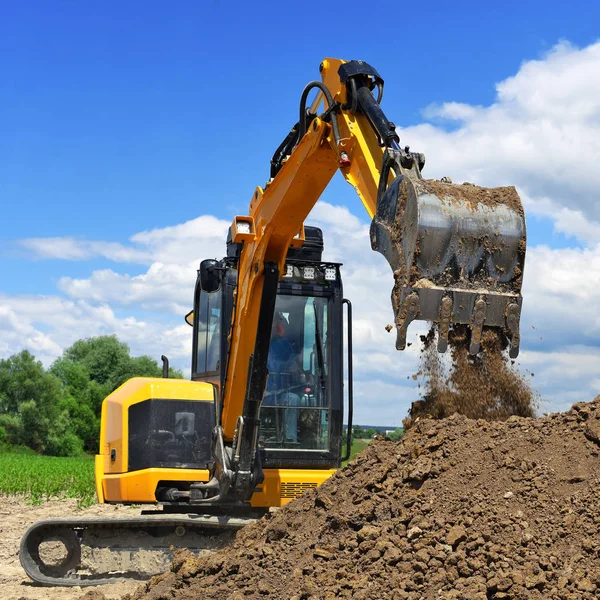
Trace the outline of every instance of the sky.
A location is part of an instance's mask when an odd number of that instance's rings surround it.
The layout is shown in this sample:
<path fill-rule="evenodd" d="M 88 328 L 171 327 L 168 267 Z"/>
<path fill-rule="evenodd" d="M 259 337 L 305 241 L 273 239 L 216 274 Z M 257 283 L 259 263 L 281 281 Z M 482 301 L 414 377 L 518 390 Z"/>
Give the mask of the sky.
<path fill-rule="evenodd" d="M 174 365 L 190 372 L 191 334 L 182 317 L 190 309 L 198 261 L 224 256 L 226 232 L 235 214 L 246 214 L 253 189 L 268 179 L 270 156 L 296 120 L 300 95 L 306 82 L 319 78 L 318 65 L 324 57 L 360 59 L 372 64 L 386 80 L 383 110 L 398 127 L 402 142 L 427 155 L 424 176 L 474 182 L 483 186 L 516 185 L 527 214 L 528 251 L 524 279 L 521 354 L 517 364 L 541 396 L 540 412 L 563 410 L 576 401 L 591 399 L 600 392 L 600 169 L 600 33 L 600 3 L 587 1 L 570 11 L 554 0 L 504 3 L 424 1 L 413 7 L 392 2 L 311 5 L 299 9 L 291 3 L 210 0 L 170 3 L 153 1 L 35 0 L 27 2 L 0 1 L 0 359 L 27 348 L 47 366 L 78 338 L 115 333 L 135 354 L 168 355 Z M 357 422 L 398 426 L 420 389 L 410 375 L 418 369 L 418 342 L 400 354 L 384 327 L 394 319 L 389 298 L 393 278 L 384 257 L 370 251 L 367 215 L 351 187 L 337 175 L 307 220 L 324 228 L 326 259 L 343 261 L 345 294 L 354 304 L 355 413 Z M 410 335 L 414 343 L 424 327 L 413 324 Z"/>

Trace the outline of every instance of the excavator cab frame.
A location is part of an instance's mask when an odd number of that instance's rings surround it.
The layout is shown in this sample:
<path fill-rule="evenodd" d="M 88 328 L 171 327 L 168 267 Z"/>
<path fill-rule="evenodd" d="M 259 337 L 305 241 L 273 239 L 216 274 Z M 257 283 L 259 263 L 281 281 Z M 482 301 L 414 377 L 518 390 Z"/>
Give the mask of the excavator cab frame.
<path fill-rule="evenodd" d="M 266 469 L 338 468 L 341 462 L 343 421 L 344 378 L 343 349 L 344 328 L 343 319 L 343 288 L 339 264 L 322 260 L 323 239 L 321 230 L 315 227 L 305 227 L 303 246 L 289 248 L 285 265 L 285 275 L 278 281 L 273 320 L 284 318 L 295 354 L 295 374 L 288 374 L 284 388 L 289 392 L 272 392 L 273 400 L 269 401 L 269 384 L 283 375 L 273 372 L 267 375 L 267 391 L 259 416 L 261 422 L 257 441 L 262 450 L 262 466 Z M 192 380 L 212 383 L 217 389 L 217 423 L 226 383 L 227 364 L 233 327 L 234 307 L 237 288 L 240 245 L 232 242 L 229 236 L 227 257 L 221 261 L 204 260 L 198 272 L 193 311 L 187 320 L 193 325 L 192 356 Z M 288 432 L 293 439 L 299 436 L 300 441 L 276 444 L 271 438 L 278 433 L 266 431 L 269 425 L 281 430 L 283 422 L 297 412 L 299 432 Z M 263 339 L 272 340 L 272 326 L 258 332 Z M 315 443 L 316 431 L 309 431 L 311 423 L 321 431 L 321 442 Z M 290 395 L 294 399 L 291 406 L 284 406 L 281 397 Z"/>

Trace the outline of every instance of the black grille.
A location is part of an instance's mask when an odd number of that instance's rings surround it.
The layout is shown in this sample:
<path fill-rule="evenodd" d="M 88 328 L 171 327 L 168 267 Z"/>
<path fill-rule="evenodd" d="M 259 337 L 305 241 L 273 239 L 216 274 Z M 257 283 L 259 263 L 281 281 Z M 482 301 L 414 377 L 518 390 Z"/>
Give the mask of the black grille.
<path fill-rule="evenodd" d="M 293 482 L 286 482 L 281 484 L 281 491 L 280 498 L 297 498 L 301 496 L 304 491 L 317 487 L 317 483 Z"/>
<path fill-rule="evenodd" d="M 132 471 L 156 467 L 205 469 L 211 458 L 211 433 L 214 426 L 214 406 L 212 402 L 155 399 L 151 399 L 129 406 L 129 447 L 128 470 Z"/>

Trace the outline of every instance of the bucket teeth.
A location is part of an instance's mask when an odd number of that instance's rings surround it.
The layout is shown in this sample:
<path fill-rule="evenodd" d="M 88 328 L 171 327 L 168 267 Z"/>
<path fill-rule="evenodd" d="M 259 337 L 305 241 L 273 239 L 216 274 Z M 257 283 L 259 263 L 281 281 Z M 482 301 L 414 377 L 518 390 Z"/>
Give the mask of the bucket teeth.
<path fill-rule="evenodd" d="M 471 328 L 472 326 L 471 341 L 469 351 L 471 355 L 476 355 L 479 351 L 481 340 L 486 311 L 486 302 L 482 298 L 476 301 L 473 311 Z"/>
<path fill-rule="evenodd" d="M 437 349 L 439 353 L 443 353 L 447 350 L 448 344 L 448 339 L 449 331 L 452 319 L 452 299 L 447 296 L 441 300 L 439 331 Z"/>
<path fill-rule="evenodd" d="M 519 353 L 520 337 L 520 330 L 519 326 L 520 316 L 520 308 L 518 304 L 513 303 L 507 308 L 506 323 L 510 341 L 509 357 L 513 359 L 517 357 Z"/>
<path fill-rule="evenodd" d="M 401 311 L 400 312 L 400 319 L 397 325 L 397 329 L 396 350 L 404 350 L 406 346 L 406 337 L 409 324 L 418 316 L 419 310 L 419 298 L 417 294 L 413 292 L 406 297 Z"/>

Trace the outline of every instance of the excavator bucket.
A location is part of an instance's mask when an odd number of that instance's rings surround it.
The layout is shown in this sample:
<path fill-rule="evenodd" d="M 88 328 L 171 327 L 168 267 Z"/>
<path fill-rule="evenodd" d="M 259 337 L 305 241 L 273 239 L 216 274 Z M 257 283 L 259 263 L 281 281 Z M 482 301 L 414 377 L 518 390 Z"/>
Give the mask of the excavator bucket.
<path fill-rule="evenodd" d="M 401 350 L 405 347 L 408 324 L 415 319 L 438 323 L 438 350 L 444 353 L 448 344 L 448 333 L 454 324 L 465 324 L 471 327 L 470 353 L 478 353 L 483 327 L 502 328 L 510 342 L 510 357 L 517 357 L 519 349 L 519 325 L 522 299 L 521 290 L 526 244 L 525 218 L 521 201 L 514 187 L 484 188 L 467 183 L 460 185 L 425 179 L 406 173 L 397 176 L 378 196 L 377 209 L 370 230 L 372 248 L 385 256 L 393 270 L 395 281 L 392 298 L 397 334 L 396 347 Z"/>

